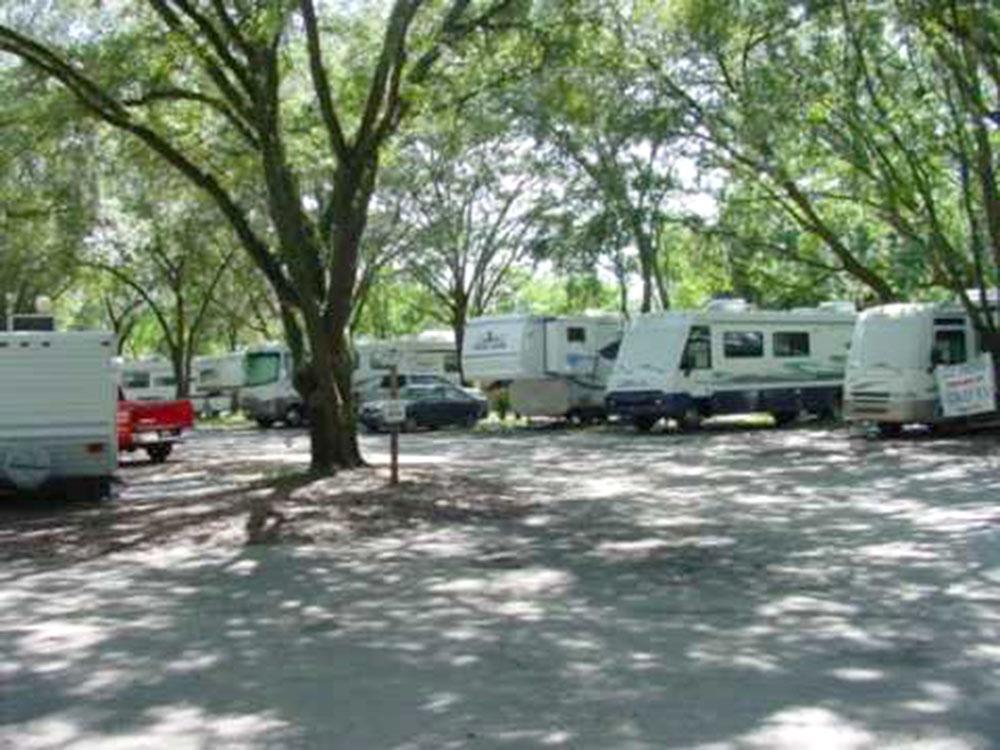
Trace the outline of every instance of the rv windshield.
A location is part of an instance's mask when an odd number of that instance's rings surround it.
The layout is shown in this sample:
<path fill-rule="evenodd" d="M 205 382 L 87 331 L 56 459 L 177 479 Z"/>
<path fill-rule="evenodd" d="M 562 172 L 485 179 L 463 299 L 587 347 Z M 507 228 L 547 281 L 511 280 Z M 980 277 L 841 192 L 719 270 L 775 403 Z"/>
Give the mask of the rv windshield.
<path fill-rule="evenodd" d="M 271 384 L 278 381 L 280 374 L 280 362 L 281 356 L 279 352 L 262 352 L 248 354 L 245 363 L 246 385 L 251 387 Z"/>
<path fill-rule="evenodd" d="M 926 318 L 911 314 L 870 314 L 862 317 L 856 326 L 852 338 L 849 357 L 851 366 L 865 368 L 878 367 L 917 368 L 926 366 L 927 358 L 925 334 Z"/>
<path fill-rule="evenodd" d="M 666 373 L 677 368 L 689 331 L 689 320 L 684 317 L 674 317 L 667 319 L 661 318 L 645 320 L 641 319 L 637 320 L 622 342 L 617 361 L 625 368 L 633 371 L 648 370 L 660 373 Z"/>

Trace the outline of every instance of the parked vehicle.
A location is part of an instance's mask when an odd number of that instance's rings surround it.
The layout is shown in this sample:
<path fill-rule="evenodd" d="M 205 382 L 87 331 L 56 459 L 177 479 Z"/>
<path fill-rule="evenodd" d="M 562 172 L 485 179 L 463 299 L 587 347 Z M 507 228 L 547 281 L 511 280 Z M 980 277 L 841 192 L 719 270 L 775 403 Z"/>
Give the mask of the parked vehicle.
<path fill-rule="evenodd" d="M 238 407 L 238 395 L 245 382 L 245 352 L 232 352 L 221 355 L 209 355 L 196 357 L 193 361 L 191 391 L 191 399 L 199 415 L 214 416 L 233 411 Z"/>
<path fill-rule="evenodd" d="M 458 357 L 453 334 L 446 331 L 430 330 L 417 335 L 388 340 L 361 338 L 355 344 L 355 367 L 352 376 L 352 388 L 356 394 L 367 394 L 377 389 L 390 370 L 392 365 L 391 352 L 397 356 L 396 365 L 399 372 L 414 375 L 436 375 L 441 379 L 456 385 L 461 385 Z"/>
<path fill-rule="evenodd" d="M 485 400 L 476 398 L 460 388 L 450 385 L 410 385 L 400 390 L 399 399 L 405 403 L 406 419 L 402 428 L 409 431 L 427 427 L 433 429 L 448 426 L 460 426 L 471 427 L 488 414 L 488 408 Z M 386 400 L 366 402 L 360 409 L 359 419 L 364 426 L 374 431 L 383 431 L 389 427 L 385 418 Z"/>
<path fill-rule="evenodd" d="M 486 390 L 507 386 L 512 411 L 522 416 L 567 418 L 572 420 L 603 417 L 605 413 L 604 392 L 622 335 L 622 320 L 616 316 L 590 316 L 554 317 L 530 315 L 510 315 L 474 319 L 467 325 L 462 357 L 464 375 Z"/>
<path fill-rule="evenodd" d="M 802 308 L 790 311 L 758 311 L 742 300 L 717 300 L 700 311 L 659 313 L 639 316 L 627 331 L 609 384 L 606 400 L 609 413 L 633 422 L 641 430 L 650 430 L 659 419 L 675 419 L 682 428 L 695 429 L 704 419 L 719 415 L 768 411 L 779 425 L 793 420 L 803 411 L 830 416 L 839 416 L 847 352 L 856 315 L 850 303 L 827 303 L 815 309 Z"/>
<path fill-rule="evenodd" d="M 102 332 L 0 332 L 0 487 L 8 490 L 23 491 L 69 488 L 78 496 L 102 499 L 110 494 L 112 477 L 117 466 L 116 391 L 112 361 L 115 350 L 114 334 Z"/>
<path fill-rule="evenodd" d="M 118 442 L 119 451 L 131 453 L 143 449 L 153 463 L 164 463 L 171 453 L 175 445 L 182 441 L 184 431 L 194 428 L 194 410 L 191 400 L 153 401 L 133 401 L 125 399 L 121 392 L 117 412 Z"/>
<path fill-rule="evenodd" d="M 391 368 L 390 351 L 397 353 L 397 368 L 403 378 L 432 377 L 441 382 L 458 384 L 458 361 L 452 338 L 440 332 L 431 331 L 414 337 L 391 340 L 360 340 L 355 351 L 355 367 L 352 377 L 352 388 L 358 402 L 387 395 L 388 374 Z M 239 397 L 241 409 L 264 429 L 279 423 L 294 427 L 304 424 L 306 412 L 293 383 L 293 365 L 290 351 L 284 345 L 271 345 L 250 350 L 244 354 L 244 382 Z"/>
<path fill-rule="evenodd" d="M 159 401 L 175 399 L 177 392 L 177 381 L 172 365 L 167 359 L 157 357 L 120 361 L 120 383 L 126 398 L 131 401 Z"/>
<path fill-rule="evenodd" d="M 976 363 L 985 347 L 967 312 L 956 304 L 911 304 L 884 305 L 866 310 L 859 316 L 853 335 L 845 382 L 845 417 L 850 423 L 872 422 L 884 436 L 897 434 L 907 422 L 934 425 L 958 420 L 944 416 L 936 375 L 938 368 Z M 977 416 L 973 421 L 996 420 L 996 412 Z"/>

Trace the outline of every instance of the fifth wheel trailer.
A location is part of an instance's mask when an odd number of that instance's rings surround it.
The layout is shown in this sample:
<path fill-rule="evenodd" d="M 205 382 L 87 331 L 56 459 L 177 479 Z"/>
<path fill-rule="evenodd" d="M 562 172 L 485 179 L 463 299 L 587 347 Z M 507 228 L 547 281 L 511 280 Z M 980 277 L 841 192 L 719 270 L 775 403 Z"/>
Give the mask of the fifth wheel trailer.
<path fill-rule="evenodd" d="M 529 417 L 559 417 L 572 419 L 604 416 L 604 392 L 622 335 L 622 320 L 617 316 L 580 315 L 574 316 L 507 315 L 473 319 L 467 325 L 462 357 L 464 375 L 487 390 L 499 386 L 508 386 L 512 412 Z"/>
<path fill-rule="evenodd" d="M 115 343 L 114 334 L 99 332 L 34 332 L 30 333 L 0 333 L 0 489 L 19 491 L 43 491 L 64 487 L 86 497 L 106 497 L 110 492 L 112 476 L 117 466 L 117 437 L 116 426 L 117 388 L 113 366 Z"/>
<path fill-rule="evenodd" d="M 635 319 L 625 335 L 609 384 L 606 399 L 609 413 L 631 421 L 641 430 L 649 430 L 659 419 L 674 419 L 684 428 L 696 428 L 704 419 L 718 415 L 769 411 L 780 424 L 794 419 L 801 411 L 835 415 L 840 411 L 847 353 L 856 316 L 850 303 L 826 303 L 819 307 L 780 311 L 757 310 L 742 300 L 714 300 L 704 310 L 647 314 Z"/>

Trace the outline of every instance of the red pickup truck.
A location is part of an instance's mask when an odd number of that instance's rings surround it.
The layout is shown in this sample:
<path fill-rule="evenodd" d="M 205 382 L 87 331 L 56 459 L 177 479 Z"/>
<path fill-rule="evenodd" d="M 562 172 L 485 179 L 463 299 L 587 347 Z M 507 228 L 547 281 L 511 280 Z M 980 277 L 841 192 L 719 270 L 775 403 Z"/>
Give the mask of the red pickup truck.
<path fill-rule="evenodd" d="M 118 442 L 119 452 L 133 452 L 137 450 L 145 450 L 153 463 L 161 463 L 166 461 L 176 443 L 180 442 L 184 431 L 192 429 L 194 425 L 194 410 L 191 402 L 187 400 L 169 401 L 133 401 L 125 400 L 120 393 L 117 414 Z"/>

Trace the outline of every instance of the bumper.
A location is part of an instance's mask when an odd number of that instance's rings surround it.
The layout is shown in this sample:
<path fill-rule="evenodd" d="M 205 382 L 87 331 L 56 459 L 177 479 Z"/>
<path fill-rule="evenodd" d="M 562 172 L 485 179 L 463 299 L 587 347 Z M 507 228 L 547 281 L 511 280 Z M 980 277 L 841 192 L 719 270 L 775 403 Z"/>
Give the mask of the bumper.
<path fill-rule="evenodd" d="M 172 444 L 182 442 L 183 438 L 182 434 L 180 430 L 149 430 L 151 431 L 137 432 L 133 432 L 131 443 L 133 447 L 142 447 L 151 445 Z"/>
<path fill-rule="evenodd" d="M 845 421 L 854 422 L 917 423 L 931 423 L 940 421 L 938 405 L 936 400 L 856 398 L 849 396 L 844 399 L 843 410 Z"/>

